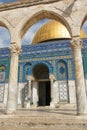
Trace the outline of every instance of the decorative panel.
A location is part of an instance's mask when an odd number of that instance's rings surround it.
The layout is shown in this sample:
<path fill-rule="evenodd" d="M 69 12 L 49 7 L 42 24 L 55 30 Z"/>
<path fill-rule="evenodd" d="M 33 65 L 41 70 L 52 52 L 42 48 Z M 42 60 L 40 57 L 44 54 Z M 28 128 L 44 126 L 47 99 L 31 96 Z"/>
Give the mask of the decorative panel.
<path fill-rule="evenodd" d="M 62 81 L 62 82 L 59 83 L 59 98 L 60 102 L 68 102 L 68 94 L 69 96 L 68 91 L 68 86 L 67 82 Z"/>
<path fill-rule="evenodd" d="M 67 80 L 68 77 L 67 68 L 65 61 L 61 60 L 58 62 L 58 68 L 57 72 L 58 70 L 58 75 L 57 76 L 59 80 Z"/>
<path fill-rule="evenodd" d="M 4 84 L 0 84 L 0 102 L 3 102 L 4 98 Z"/>
<path fill-rule="evenodd" d="M 74 78 L 72 76 L 73 67 L 72 69 L 72 64 L 71 60 L 68 60 L 68 78 L 70 79 Z"/>

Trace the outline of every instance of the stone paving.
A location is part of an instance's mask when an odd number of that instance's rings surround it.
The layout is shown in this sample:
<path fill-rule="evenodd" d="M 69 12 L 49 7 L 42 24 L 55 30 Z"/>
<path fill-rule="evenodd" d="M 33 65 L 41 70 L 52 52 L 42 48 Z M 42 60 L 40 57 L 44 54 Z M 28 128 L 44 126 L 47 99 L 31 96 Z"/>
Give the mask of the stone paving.
<path fill-rule="evenodd" d="M 17 109 L 17 111 L 16 115 L 7 115 L 5 114 L 5 110 L 3 109 L 0 110 L 0 130 L 87 130 L 87 116 L 77 116 L 76 113 L 76 109 L 75 107 L 71 107 L 67 105 L 63 106 L 62 104 L 60 107 L 55 109 L 51 109 L 48 107 L 42 107 L 35 109 L 37 108 L 31 108 L 30 110 L 26 109 Z"/>

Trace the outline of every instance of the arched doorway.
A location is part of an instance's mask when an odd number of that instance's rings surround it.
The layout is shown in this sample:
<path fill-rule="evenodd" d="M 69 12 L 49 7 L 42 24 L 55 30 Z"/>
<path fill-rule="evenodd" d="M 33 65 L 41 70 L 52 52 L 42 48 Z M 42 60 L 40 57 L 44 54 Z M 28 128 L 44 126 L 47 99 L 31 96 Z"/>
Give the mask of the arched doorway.
<path fill-rule="evenodd" d="M 33 74 L 38 83 L 38 106 L 49 106 L 50 104 L 51 94 L 50 96 L 51 91 L 50 93 L 50 87 L 49 74 L 49 70 L 47 66 L 43 64 L 39 64 L 35 66 L 33 70 Z"/>

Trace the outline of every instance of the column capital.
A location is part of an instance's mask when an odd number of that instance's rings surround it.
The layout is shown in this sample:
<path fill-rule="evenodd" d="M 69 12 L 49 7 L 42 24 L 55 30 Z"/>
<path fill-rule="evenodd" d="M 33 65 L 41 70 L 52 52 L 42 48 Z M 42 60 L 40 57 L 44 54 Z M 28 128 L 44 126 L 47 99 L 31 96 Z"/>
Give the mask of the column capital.
<path fill-rule="evenodd" d="M 56 80 L 55 76 L 52 74 L 50 74 L 49 77 L 50 80 Z"/>
<path fill-rule="evenodd" d="M 70 40 L 70 45 L 72 49 L 81 49 L 82 47 L 82 40 L 78 37 L 74 37 L 76 38 L 72 38 L 71 42 Z"/>
<path fill-rule="evenodd" d="M 10 49 L 11 54 L 20 54 L 22 52 L 21 48 L 17 46 L 15 42 L 13 42 L 12 44 L 11 42 Z"/>
<path fill-rule="evenodd" d="M 28 81 L 30 81 L 34 80 L 34 77 L 30 75 L 28 75 L 27 78 Z"/>

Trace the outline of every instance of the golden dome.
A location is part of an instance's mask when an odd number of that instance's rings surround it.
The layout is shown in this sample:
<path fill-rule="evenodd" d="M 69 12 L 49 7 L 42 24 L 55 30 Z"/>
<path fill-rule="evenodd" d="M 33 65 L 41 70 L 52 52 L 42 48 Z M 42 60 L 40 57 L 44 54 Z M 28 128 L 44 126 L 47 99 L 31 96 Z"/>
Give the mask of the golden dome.
<path fill-rule="evenodd" d="M 48 22 L 41 27 L 36 33 L 34 37 L 32 42 L 33 44 L 38 43 L 49 40 L 58 39 L 64 39 L 71 38 L 71 37 L 68 30 L 67 29 L 63 24 L 57 21 L 53 20 L 52 20 Z M 84 32 L 82 29 L 80 33 L 81 37 L 80 35 L 81 38 L 85 38 L 86 36 L 85 32 Z"/>
<path fill-rule="evenodd" d="M 80 38 L 87 38 L 86 34 L 81 28 L 80 33 Z"/>

